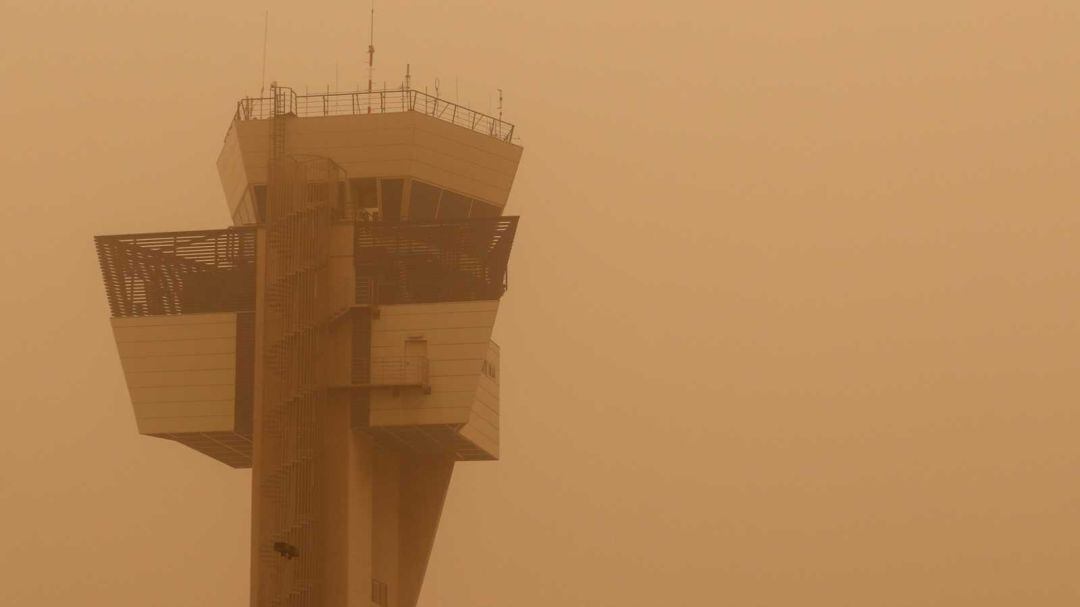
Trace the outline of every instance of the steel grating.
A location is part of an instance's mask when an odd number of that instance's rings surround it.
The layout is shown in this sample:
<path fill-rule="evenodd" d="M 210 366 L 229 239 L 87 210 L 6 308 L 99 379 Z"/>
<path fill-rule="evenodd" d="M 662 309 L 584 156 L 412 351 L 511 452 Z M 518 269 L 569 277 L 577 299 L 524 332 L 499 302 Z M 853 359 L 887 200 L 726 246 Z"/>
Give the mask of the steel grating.
<path fill-rule="evenodd" d="M 94 239 L 112 317 L 123 317 L 254 310 L 254 291 L 256 244 L 255 231 L 250 228 L 99 236 Z"/>
<path fill-rule="evenodd" d="M 445 222 L 356 222 L 355 234 L 357 303 L 397 304 L 499 299 L 505 291 L 509 256 L 519 217 L 509 216 Z"/>
<path fill-rule="evenodd" d="M 343 188 L 325 186 L 344 179 L 344 172 L 329 159 L 296 159 L 279 156 L 275 157 L 265 214 L 266 256 L 262 269 L 265 283 L 265 314 L 258 320 L 263 332 L 263 396 L 256 431 L 262 446 L 255 473 L 261 513 L 256 529 L 260 558 L 256 606 L 320 606 L 324 524 L 320 516 L 324 498 L 317 472 L 321 467 L 324 413 L 328 398 L 325 359 L 332 313 L 327 298 L 317 296 L 329 291 L 329 239 L 333 209 Z M 272 547 L 285 544 L 296 549 L 299 558 L 285 560 Z"/>

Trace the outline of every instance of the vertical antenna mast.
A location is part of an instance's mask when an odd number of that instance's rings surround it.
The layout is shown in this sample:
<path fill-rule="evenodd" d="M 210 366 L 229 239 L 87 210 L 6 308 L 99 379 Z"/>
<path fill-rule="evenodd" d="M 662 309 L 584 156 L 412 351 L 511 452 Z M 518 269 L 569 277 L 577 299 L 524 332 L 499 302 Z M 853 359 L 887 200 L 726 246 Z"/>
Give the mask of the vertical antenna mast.
<path fill-rule="evenodd" d="M 369 57 L 368 82 L 368 113 L 371 113 L 371 98 L 370 93 L 372 93 L 373 87 L 373 60 L 375 49 L 373 41 L 375 6 L 375 1 L 372 0 L 371 4 L 370 21 L 369 41 L 368 52 Z"/>
<path fill-rule="evenodd" d="M 266 69 L 268 38 L 268 8 L 264 15 L 264 43 L 262 59 L 262 76 L 260 86 L 260 98 L 262 98 L 265 90 Z"/>

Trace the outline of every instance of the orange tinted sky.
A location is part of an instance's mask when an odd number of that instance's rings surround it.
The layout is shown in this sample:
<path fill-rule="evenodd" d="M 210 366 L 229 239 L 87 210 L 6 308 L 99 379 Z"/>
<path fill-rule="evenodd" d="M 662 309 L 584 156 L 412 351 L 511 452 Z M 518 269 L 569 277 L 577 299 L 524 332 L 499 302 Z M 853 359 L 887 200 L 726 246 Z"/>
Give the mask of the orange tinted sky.
<path fill-rule="evenodd" d="M 1074 0 L 857 2 L 493 2 L 383 1 L 378 8 L 376 80 L 396 84 L 410 61 L 415 81 L 485 111 L 500 87 L 526 150 L 510 208 L 523 217 L 496 336 L 503 349 L 503 462 L 457 467 L 421 607 L 596 605 L 932 605 L 955 606 L 1074 605 L 1080 603 L 1080 372 L 1079 193 L 1080 6 Z M 228 221 L 213 164 L 237 98 L 259 89 L 264 2 L 18 2 L 0 0 L 0 229 L 1 409 L 0 438 L 0 605 L 234 606 L 247 604 L 249 477 L 172 443 L 137 436 L 112 338 L 91 239 L 92 234 L 217 227 Z M 365 79 L 366 2 L 271 3 L 270 77 L 299 89 L 352 88 Z"/>

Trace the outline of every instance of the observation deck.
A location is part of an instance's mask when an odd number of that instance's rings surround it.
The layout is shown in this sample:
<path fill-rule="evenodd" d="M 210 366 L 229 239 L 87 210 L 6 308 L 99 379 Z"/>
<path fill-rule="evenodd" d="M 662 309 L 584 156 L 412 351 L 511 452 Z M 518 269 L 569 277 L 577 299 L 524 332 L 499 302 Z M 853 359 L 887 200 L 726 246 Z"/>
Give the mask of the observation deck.
<path fill-rule="evenodd" d="M 501 215 L 507 202 L 523 150 L 514 140 L 515 125 L 415 89 L 299 94 L 286 87 L 277 87 L 279 127 L 277 131 L 285 156 L 329 158 L 348 174 L 350 197 L 366 208 L 377 208 L 383 219 L 427 220 Z M 217 163 L 228 209 L 235 225 L 259 224 L 268 184 L 274 102 L 273 97 L 251 97 L 238 100 Z"/>

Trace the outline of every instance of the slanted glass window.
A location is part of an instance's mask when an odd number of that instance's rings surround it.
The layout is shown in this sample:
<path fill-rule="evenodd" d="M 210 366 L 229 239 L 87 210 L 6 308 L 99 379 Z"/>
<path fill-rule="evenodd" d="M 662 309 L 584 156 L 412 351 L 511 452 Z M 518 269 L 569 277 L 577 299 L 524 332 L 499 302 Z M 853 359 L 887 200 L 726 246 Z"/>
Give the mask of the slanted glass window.
<path fill-rule="evenodd" d="M 496 217 L 500 215 L 500 208 L 479 200 L 474 200 L 473 203 L 470 217 Z"/>
<path fill-rule="evenodd" d="M 264 184 L 256 184 L 252 186 L 256 219 L 256 221 L 262 221 L 265 216 L 267 193 L 267 186 Z"/>
<path fill-rule="evenodd" d="M 378 207 L 378 202 L 375 178 L 354 178 L 350 180 L 352 202 L 356 207 L 370 209 Z"/>
<path fill-rule="evenodd" d="M 442 197 L 439 205 L 438 216 L 439 220 L 450 220 L 463 219 L 468 218 L 471 200 L 462 195 L 447 191 L 443 191 Z"/>
<path fill-rule="evenodd" d="M 380 179 L 382 210 L 381 216 L 384 221 L 391 222 L 398 222 L 401 218 L 401 210 L 404 179 Z"/>
<path fill-rule="evenodd" d="M 431 185 L 417 181 L 413 181 L 411 187 L 409 210 L 409 219 L 413 221 L 427 221 L 435 219 L 441 190 Z"/>

